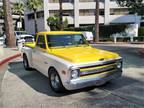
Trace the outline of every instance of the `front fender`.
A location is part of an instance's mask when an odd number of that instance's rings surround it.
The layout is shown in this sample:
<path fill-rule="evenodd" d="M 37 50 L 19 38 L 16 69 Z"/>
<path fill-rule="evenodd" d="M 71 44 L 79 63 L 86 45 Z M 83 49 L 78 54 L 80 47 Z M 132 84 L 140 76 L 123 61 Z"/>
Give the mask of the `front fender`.
<path fill-rule="evenodd" d="M 22 50 L 22 55 L 26 54 L 25 55 L 27 56 L 28 62 L 30 67 L 33 67 L 32 54 L 32 49 L 28 47 L 23 47 Z"/>

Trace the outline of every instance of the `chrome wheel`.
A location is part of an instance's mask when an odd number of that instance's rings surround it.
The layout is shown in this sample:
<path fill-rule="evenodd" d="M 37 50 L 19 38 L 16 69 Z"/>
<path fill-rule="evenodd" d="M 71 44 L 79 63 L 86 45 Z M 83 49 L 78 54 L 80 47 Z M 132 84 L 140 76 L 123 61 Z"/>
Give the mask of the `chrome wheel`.
<path fill-rule="evenodd" d="M 49 82 L 52 89 L 54 91 L 58 93 L 64 92 L 65 90 L 65 89 L 62 83 L 59 75 L 55 69 L 53 68 L 52 67 L 49 71 Z"/>
<path fill-rule="evenodd" d="M 58 89 L 60 82 L 58 75 L 54 73 L 53 74 L 52 72 L 51 76 L 50 80 L 51 78 L 51 83 L 53 87 L 53 88 Z"/>

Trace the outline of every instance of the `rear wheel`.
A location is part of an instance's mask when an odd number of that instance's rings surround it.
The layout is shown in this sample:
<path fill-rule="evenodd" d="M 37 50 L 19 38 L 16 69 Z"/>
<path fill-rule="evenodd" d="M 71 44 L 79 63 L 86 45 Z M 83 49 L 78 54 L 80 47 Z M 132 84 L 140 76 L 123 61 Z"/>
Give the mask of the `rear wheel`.
<path fill-rule="evenodd" d="M 26 70 L 30 70 L 29 64 L 28 61 L 27 57 L 24 53 L 23 58 L 23 63 L 24 67 Z"/>
<path fill-rule="evenodd" d="M 66 90 L 63 85 L 61 81 L 60 77 L 57 72 L 54 68 L 51 68 L 49 71 L 49 82 L 52 89 L 54 91 L 58 93 L 60 93 L 66 91 Z"/>

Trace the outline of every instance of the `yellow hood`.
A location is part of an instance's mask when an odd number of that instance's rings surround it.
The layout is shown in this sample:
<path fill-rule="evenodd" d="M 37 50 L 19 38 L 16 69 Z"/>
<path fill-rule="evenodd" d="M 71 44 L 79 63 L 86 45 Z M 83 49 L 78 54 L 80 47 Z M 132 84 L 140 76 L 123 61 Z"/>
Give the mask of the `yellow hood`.
<path fill-rule="evenodd" d="M 118 54 L 102 50 L 93 48 L 89 46 L 88 47 L 82 46 L 80 47 L 71 47 L 67 48 L 53 49 L 51 50 L 51 54 L 52 54 L 59 57 L 74 63 L 79 63 L 90 62 L 99 61 L 101 59 L 105 59 L 105 60 L 117 58 L 120 56 Z"/>

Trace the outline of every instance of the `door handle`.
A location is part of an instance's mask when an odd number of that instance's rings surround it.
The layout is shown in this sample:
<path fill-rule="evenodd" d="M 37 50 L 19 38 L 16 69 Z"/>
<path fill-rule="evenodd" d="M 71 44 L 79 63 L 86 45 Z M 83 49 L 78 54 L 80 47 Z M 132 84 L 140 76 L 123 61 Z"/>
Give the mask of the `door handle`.
<path fill-rule="evenodd" d="M 44 61 L 44 64 L 48 64 L 48 62 Z"/>

